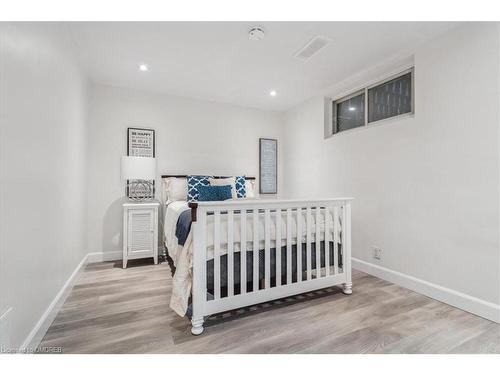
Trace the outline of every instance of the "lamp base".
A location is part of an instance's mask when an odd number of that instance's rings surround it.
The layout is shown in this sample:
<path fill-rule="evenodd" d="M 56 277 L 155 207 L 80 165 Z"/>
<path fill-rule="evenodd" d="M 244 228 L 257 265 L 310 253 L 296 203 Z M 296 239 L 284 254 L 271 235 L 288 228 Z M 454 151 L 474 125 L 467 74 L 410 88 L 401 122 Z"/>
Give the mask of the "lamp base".
<path fill-rule="evenodd" d="M 154 199 L 154 187 L 152 181 L 142 180 L 133 180 L 127 184 L 128 192 L 128 198 L 133 201 L 138 202 L 149 201 Z"/>

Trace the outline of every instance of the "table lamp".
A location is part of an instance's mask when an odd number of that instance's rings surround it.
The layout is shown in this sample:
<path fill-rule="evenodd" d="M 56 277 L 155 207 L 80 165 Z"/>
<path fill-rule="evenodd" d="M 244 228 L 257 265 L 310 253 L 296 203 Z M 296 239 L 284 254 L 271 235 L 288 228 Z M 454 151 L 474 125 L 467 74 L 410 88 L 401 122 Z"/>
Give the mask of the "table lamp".
<path fill-rule="evenodd" d="M 121 174 L 122 180 L 128 181 L 127 185 L 129 193 L 129 197 L 131 200 L 138 201 L 150 200 L 154 199 L 154 187 L 153 182 L 156 177 L 156 158 L 144 157 L 122 156 L 121 163 Z"/>

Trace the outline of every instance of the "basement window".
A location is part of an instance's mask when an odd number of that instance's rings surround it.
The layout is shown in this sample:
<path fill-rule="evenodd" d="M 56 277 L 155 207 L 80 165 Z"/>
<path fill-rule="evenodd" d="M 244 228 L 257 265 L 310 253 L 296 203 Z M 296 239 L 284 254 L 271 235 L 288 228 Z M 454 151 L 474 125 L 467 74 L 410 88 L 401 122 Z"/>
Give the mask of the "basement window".
<path fill-rule="evenodd" d="M 359 127 L 370 125 L 387 119 L 396 118 L 414 113 L 413 96 L 414 89 L 413 80 L 413 68 L 411 68 L 391 77 L 364 88 L 350 95 L 342 97 L 332 102 L 332 133 L 334 134 Z"/>
<path fill-rule="evenodd" d="M 337 132 L 348 130 L 365 125 L 365 92 L 363 91 L 348 97 L 340 99 L 334 103 L 336 115 L 336 128 Z"/>

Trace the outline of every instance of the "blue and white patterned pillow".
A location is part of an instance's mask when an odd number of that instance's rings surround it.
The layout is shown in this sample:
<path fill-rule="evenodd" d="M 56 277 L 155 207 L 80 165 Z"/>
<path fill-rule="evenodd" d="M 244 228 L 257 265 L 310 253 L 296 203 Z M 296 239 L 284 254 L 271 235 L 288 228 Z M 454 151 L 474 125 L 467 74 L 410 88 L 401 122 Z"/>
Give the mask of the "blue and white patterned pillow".
<path fill-rule="evenodd" d="M 200 186 L 208 186 L 210 185 L 209 180 L 210 176 L 191 175 L 187 177 L 188 189 L 187 201 L 189 202 L 193 202 L 198 200 L 199 195 L 198 188 Z"/>
<path fill-rule="evenodd" d="M 235 187 L 237 195 L 237 198 L 245 198 L 246 196 L 245 177 L 246 176 L 235 176 Z"/>

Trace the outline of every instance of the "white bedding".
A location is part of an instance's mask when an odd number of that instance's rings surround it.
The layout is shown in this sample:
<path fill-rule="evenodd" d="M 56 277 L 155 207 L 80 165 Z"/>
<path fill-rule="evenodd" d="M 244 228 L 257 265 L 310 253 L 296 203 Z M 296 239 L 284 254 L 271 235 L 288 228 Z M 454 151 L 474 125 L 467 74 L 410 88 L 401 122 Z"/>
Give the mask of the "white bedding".
<path fill-rule="evenodd" d="M 170 307 L 180 315 L 184 316 L 188 306 L 188 300 L 191 290 L 192 258 L 192 241 L 190 232 L 183 247 L 179 245 L 175 235 L 178 218 L 182 212 L 189 209 L 187 202 L 183 201 L 170 202 L 167 206 L 164 223 L 165 244 L 168 250 L 169 255 L 173 259 L 176 269 L 173 280 L 173 287 Z M 207 260 L 213 258 L 214 232 L 214 215 L 207 215 Z M 227 253 L 227 241 L 228 237 L 227 224 L 227 215 L 222 214 L 220 218 L 220 255 Z M 240 239 L 241 219 L 239 214 L 234 214 L 233 237 L 234 251 L 240 251 Z M 253 250 L 253 215 L 249 211 L 246 222 L 246 250 Z M 264 249 L 265 239 L 265 213 L 259 213 L 259 249 Z M 270 248 L 276 248 L 276 233 L 275 229 L 276 213 L 270 213 Z M 306 211 L 302 209 L 301 222 L 301 242 L 305 244 L 307 231 L 306 220 Z M 292 215 L 292 226 L 291 237 L 293 245 L 297 243 L 297 216 L 295 211 Z M 286 212 L 282 211 L 281 230 L 282 246 L 286 245 Z M 316 242 L 315 210 L 312 210 L 311 215 L 312 222 L 311 229 L 311 241 Z M 322 209 L 321 216 L 319 239 L 323 241 L 325 232 L 324 212 Z M 333 223 L 332 212 L 330 212 L 329 228 L 331 240 L 333 237 Z M 336 217 L 338 232 L 340 239 L 340 220 Z"/>
<path fill-rule="evenodd" d="M 164 228 L 165 244 L 168 250 L 170 257 L 174 260 L 174 264 L 176 264 L 176 257 L 178 252 L 182 246 L 178 245 L 176 234 L 175 236 L 176 230 L 177 222 L 180 215 L 183 211 L 190 209 L 186 201 L 175 201 L 167 204 L 166 209 L 164 224 Z"/>

